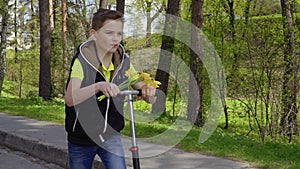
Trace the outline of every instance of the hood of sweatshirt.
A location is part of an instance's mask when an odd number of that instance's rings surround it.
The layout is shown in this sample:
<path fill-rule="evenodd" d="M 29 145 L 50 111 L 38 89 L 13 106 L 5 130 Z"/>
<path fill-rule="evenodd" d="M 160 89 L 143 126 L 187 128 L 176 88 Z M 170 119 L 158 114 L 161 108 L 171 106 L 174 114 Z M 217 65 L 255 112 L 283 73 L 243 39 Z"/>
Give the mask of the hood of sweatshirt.
<path fill-rule="evenodd" d="M 79 49 L 82 56 L 90 66 L 91 66 L 96 70 L 102 72 L 102 64 L 99 58 L 98 59 L 96 44 L 94 40 L 91 40 L 84 42 L 80 47 Z M 124 58 L 125 51 L 124 47 L 120 44 L 117 50 L 113 55 L 112 62 L 114 65 L 116 70 L 119 67 L 122 62 L 122 61 Z"/>

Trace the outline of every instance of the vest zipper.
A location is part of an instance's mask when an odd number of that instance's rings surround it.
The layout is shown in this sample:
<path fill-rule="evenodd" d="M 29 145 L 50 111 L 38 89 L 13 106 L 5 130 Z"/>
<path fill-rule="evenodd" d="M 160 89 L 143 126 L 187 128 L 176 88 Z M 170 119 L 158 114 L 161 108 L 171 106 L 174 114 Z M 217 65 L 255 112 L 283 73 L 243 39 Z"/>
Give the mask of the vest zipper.
<path fill-rule="evenodd" d="M 75 128 L 78 120 L 79 112 L 79 107 L 76 112 L 76 116 L 73 126 L 73 132 L 75 132 Z"/>
<path fill-rule="evenodd" d="M 107 105 L 105 115 L 105 121 L 104 128 L 102 134 L 99 134 L 99 137 L 102 142 L 106 142 L 105 141 L 102 135 L 103 134 L 106 132 L 108 120 L 108 114 L 110 103 L 110 98 L 107 98 Z M 122 61 L 113 75 L 113 76 L 111 80 L 112 83 L 115 77 L 118 73 L 122 66 L 125 58 L 124 59 L 124 54 L 122 60 Z M 105 80 L 105 76 L 103 76 L 104 78 Z"/>
<path fill-rule="evenodd" d="M 117 68 L 117 70 L 113 73 L 113 77 L 112 77 L 111 81 L 112 83 L 114 79 L 120 70 L 123 65 L 125 57 L 124 58 L 125 54 L 123 54 L 123 56 L 122 60 L 120 64 Z"/>

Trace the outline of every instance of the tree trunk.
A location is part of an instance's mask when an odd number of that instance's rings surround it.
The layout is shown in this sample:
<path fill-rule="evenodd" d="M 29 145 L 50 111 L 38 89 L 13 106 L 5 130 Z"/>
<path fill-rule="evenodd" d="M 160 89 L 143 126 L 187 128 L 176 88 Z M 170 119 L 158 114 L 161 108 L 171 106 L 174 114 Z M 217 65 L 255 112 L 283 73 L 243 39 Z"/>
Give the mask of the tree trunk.
<path fill-rule="evenodd" d="M 190 84 L 189 89 L 189 99 L 188 112 L 187 116 L 188 120 L 198 126 L 204 125 L 203 124 L 203 87 L 202 83 L 203 75 L 202 76 L 203 68 L 203 63 L 200 58 L 203 58 L 203 56 L 198 56 L 197 53 L 201 55 L 202 53 L 201 47 L 202 49 L 201 42 L 202 44 L 201 36 L 201 32 L 198 31 L 202 29 L 203 21 L 203 13 L 202 9 L 203 5 L 203 0 L 192 0 L 191 9 L 192 7 L 192 24 L 195 25 L 191 27 L 191 48 L 190 53 L 191 51 L 190 60 L 191 77 L 190 80 L 195 79 L 197 83 L 197 86 L 192 85 L 195 83 L 188 83 Z M 199 93 L 195 92 L 195 87 L 197 88 Z M 198 51 L 193 51 L 196 50 Z"/>
<path fill-rule="evenodd" d="M 63 55 L 63 69 L 62 84 L 64 84 L 66 77 L 67 79 L 68 73 L 68 53 L 67 48 L 68 50 L 67 43 L 68 45 L 67 40 L 67 4 L 66 0 L 62 0 L 62 27 L 63 41 L 62 45 Z M 64 92 L 64 86 L 62 91 Z"/>
<path fill-rule="evenodd" d="M 153 1 L 147 0 L 146 3 L 146 8 L 145 6 L 146 12 L 147 23 L 146 26 L 146 46 L 149 47 L 152 45 L 151 34 L 152 36 L 152 24 L 153 22 L 165 8 L 165 5 L 163 1 L 160 7 L 156 13 L 151 17 L 151 13 L 153 8 Z"/>
<path fill-rule="evenodd" d="M 236 22 L 235 15 L 235 7 L 234 9 L 235 4 L 235 0 L 227 0 L 227 2 L 228 3 L 224 4 L 225 11 L 228 13 L 229 17 L 230 27 L 229 33 L 230 32 L 232 44 L 234 48 L 233 49 L 232 51 L 233 55 L 233 60 L 231 70 L 231 72 L 228 78 L 229 83 L 231 83 L 234 85 L 235 85 L 239 82 L 235 82 L 238 80 L 238 70 L 237 70 L 239 65 L 238 58 L 238 52 L 236 47 L 237 41 L 236 43 L 236 39 L 235 20 Z M 224 109 L 225 121 L 226 124 L 225 124 L 224 128 L 227 129 L 229 125 L 228 122 L 228 112 L 225 98 L 222 97 L 225 95 L 221 94 L 221 98 Z M 252 0 L 248 0 L 246 3 L 245 14 L 245 24 L 248 24 L 249 15 L 248 14 L 250 9 L 248 9 Z"/>
<path fill-rule="evenodd" d="M 54 8 L 53 10 L 54 6 L 53 8 L 54 3 L 53 5 L 53 0 L 49 0 L 49 9 L 50 23 L 50 31 L 52 32 L 54 30 L 55 26 L 55 21 Z"/>
<path fill-rule="evenodd" d="M 19 45 L 17 40 L 14 43 L 14 50 L 15 60 L 15 64 L 18 64 L 19 72 L 19 80 L 18 78 L 19 83 L 18 90 L 18 97 L 20 98 L 22 97 L 22 93 L 23 71 L 22 61 L 19 57 L 18 48 Z M 17 13 L 18 13 L 17 9 L 18 5 L 18 1 L 16 0 L 15 0 L 14 5 L 14 35 L 15 39 L 19 39 L 18 38 L 18 24 L 17 20 L 19 19 Z"/>
<path fill-rule="evenodd" d="M 45 100 L 49 100 L 51 95 L 51 80 L 50 65 L 51 47 L 50 30 L 50 26 L 49 5 L 49 0 L 39 0 L 39 4 L 40 24 L 40 65 L 39 86 L 39 96 L 43 98 Z"/>
<path fill-rule="evenodd" d="M 165 111 L 166 103 L 166 99 L 168 86 L 169 76 L 170 67 L 172 58 L 172 54 L 174 49 L 174 37 L 177 26 L 177 23 L 176 18 L 179 14 L 179 8 L 180 0 L 168 0 L 167 9 L 167 13 L 164 28 L 164 34 L 162 37 L 162 41 L 161 50 L 158 67 L 156 74 L 155 79 L 161 82 L 162 83 L 159 89 L 163 92 L 158 92 L 158 95 L 156 103 L 152 105 L 152 112 L 158 113 L 159 112 Z"/>
<path fill-rule="evenodd" d="M 109 4 L 108 1 L 109 0 L 100 0 L 99 8 L 107 9 Z"/>
<path fill-rule="evenodd" d="M 30 19 L 32 19 L 36 17 L 35 14 L 34 9 L 35 11 L 34 7 L 34 3 L 33 0 L 30 0 Z M 31 44 L 36 44 L 36 41 L 34 35 L 31 35 L 30 40 L 31 38 Z M 37 27 L 33 24 L 30 24 L 30 29 L 31 31 L 36 30 L 35 28 Z M 31 49 L 35 47 L 33 46 L 37 46 L 35 45 L 31 45 L 30 49 L 31 47 Z"/>
<path fill-rule="evenodd" d="M 151 41 L 151 37 L 152 25 L 151 16 L 152 2 L 148 1 L 146 1 L 146 16 L 147 20 L 146 31 L 146 46 L 149 47 L 150 47 L 152 42 Z"/>
<path fill-rule="evenodd" d="M 283 84 L 282 97 L 283 109 L 283 113 L 281 119 L 281 126 L 282 124 L 284 134 L 288 136 L 290 141 L 292 141 L 292 135 L 298 132 L 297 125 L 297 92 L 298 80 L 297 73 L 298 75 L 297 63 L 297 59 L 294 48 L 295 46 L 294 27 L 292 15 L 292 11 L 291 4 L 289 0 L 281 0 L 282 14 L 283 27 L 284 33 L 284 62 L 285 68 L 284 66 Z"/>
<path fill-rule="evenodd" d="M 119 11 L 124 14 L 125 6 L 125 0 L 116 0 L 117 3 L 116 10 Z"/>
<path fill-rule="evenodd" d="M 8 6 L 8 0 L 3 0 L 4 3 L 2 7 L 2 14 L 1 18 L 2 18 L 1 36 L 0 53 L 0 97 L 2 93 L 4 79 L 6 71 L 6 54 L 7 38 L 8 20 L 9 19 Z"/>

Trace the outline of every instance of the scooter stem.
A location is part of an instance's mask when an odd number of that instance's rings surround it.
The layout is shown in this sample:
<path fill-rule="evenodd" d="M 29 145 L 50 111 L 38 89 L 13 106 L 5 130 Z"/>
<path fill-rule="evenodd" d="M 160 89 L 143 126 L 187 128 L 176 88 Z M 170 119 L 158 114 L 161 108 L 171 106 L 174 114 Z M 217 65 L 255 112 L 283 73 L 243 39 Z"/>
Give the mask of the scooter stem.
<path fill-rule="evenodd" d="M 128 97 L 129 110 L 130 114 L 130 119 L 131 123 L 130 124 L 131 128 L 132 142 L 132 146 L 129 150 L 132 152 L 133 168 L 136 169 L 140 169 L 139 156 L 138 152 L 138 148 L 136 140 L 136 136 L 135 123 L 134 115 L 133 100 L 132 95 L 141 95 L 141 91 L 139 90 L 126 90 L 121 92 L 122 95 L 127 95 Z"/>

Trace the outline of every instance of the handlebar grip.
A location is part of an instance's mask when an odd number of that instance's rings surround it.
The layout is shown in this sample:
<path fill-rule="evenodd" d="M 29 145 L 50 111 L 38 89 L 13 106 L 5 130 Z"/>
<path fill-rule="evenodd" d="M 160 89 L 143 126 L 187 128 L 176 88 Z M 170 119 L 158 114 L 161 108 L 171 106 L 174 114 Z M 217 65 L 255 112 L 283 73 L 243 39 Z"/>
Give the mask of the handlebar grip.
<path fill-rule="evenodd" d="M 127 90 L 121 91 L 121 95 L 133 95 L 142 96 L 142 90 L 140 89 L 136 90 Z"/>
<path fill-rule="evenodd" d="M 140 89 L 136 90 L 140 93 L 137 94 L 137 96 L 142 96 L 142 90 Z"/>

